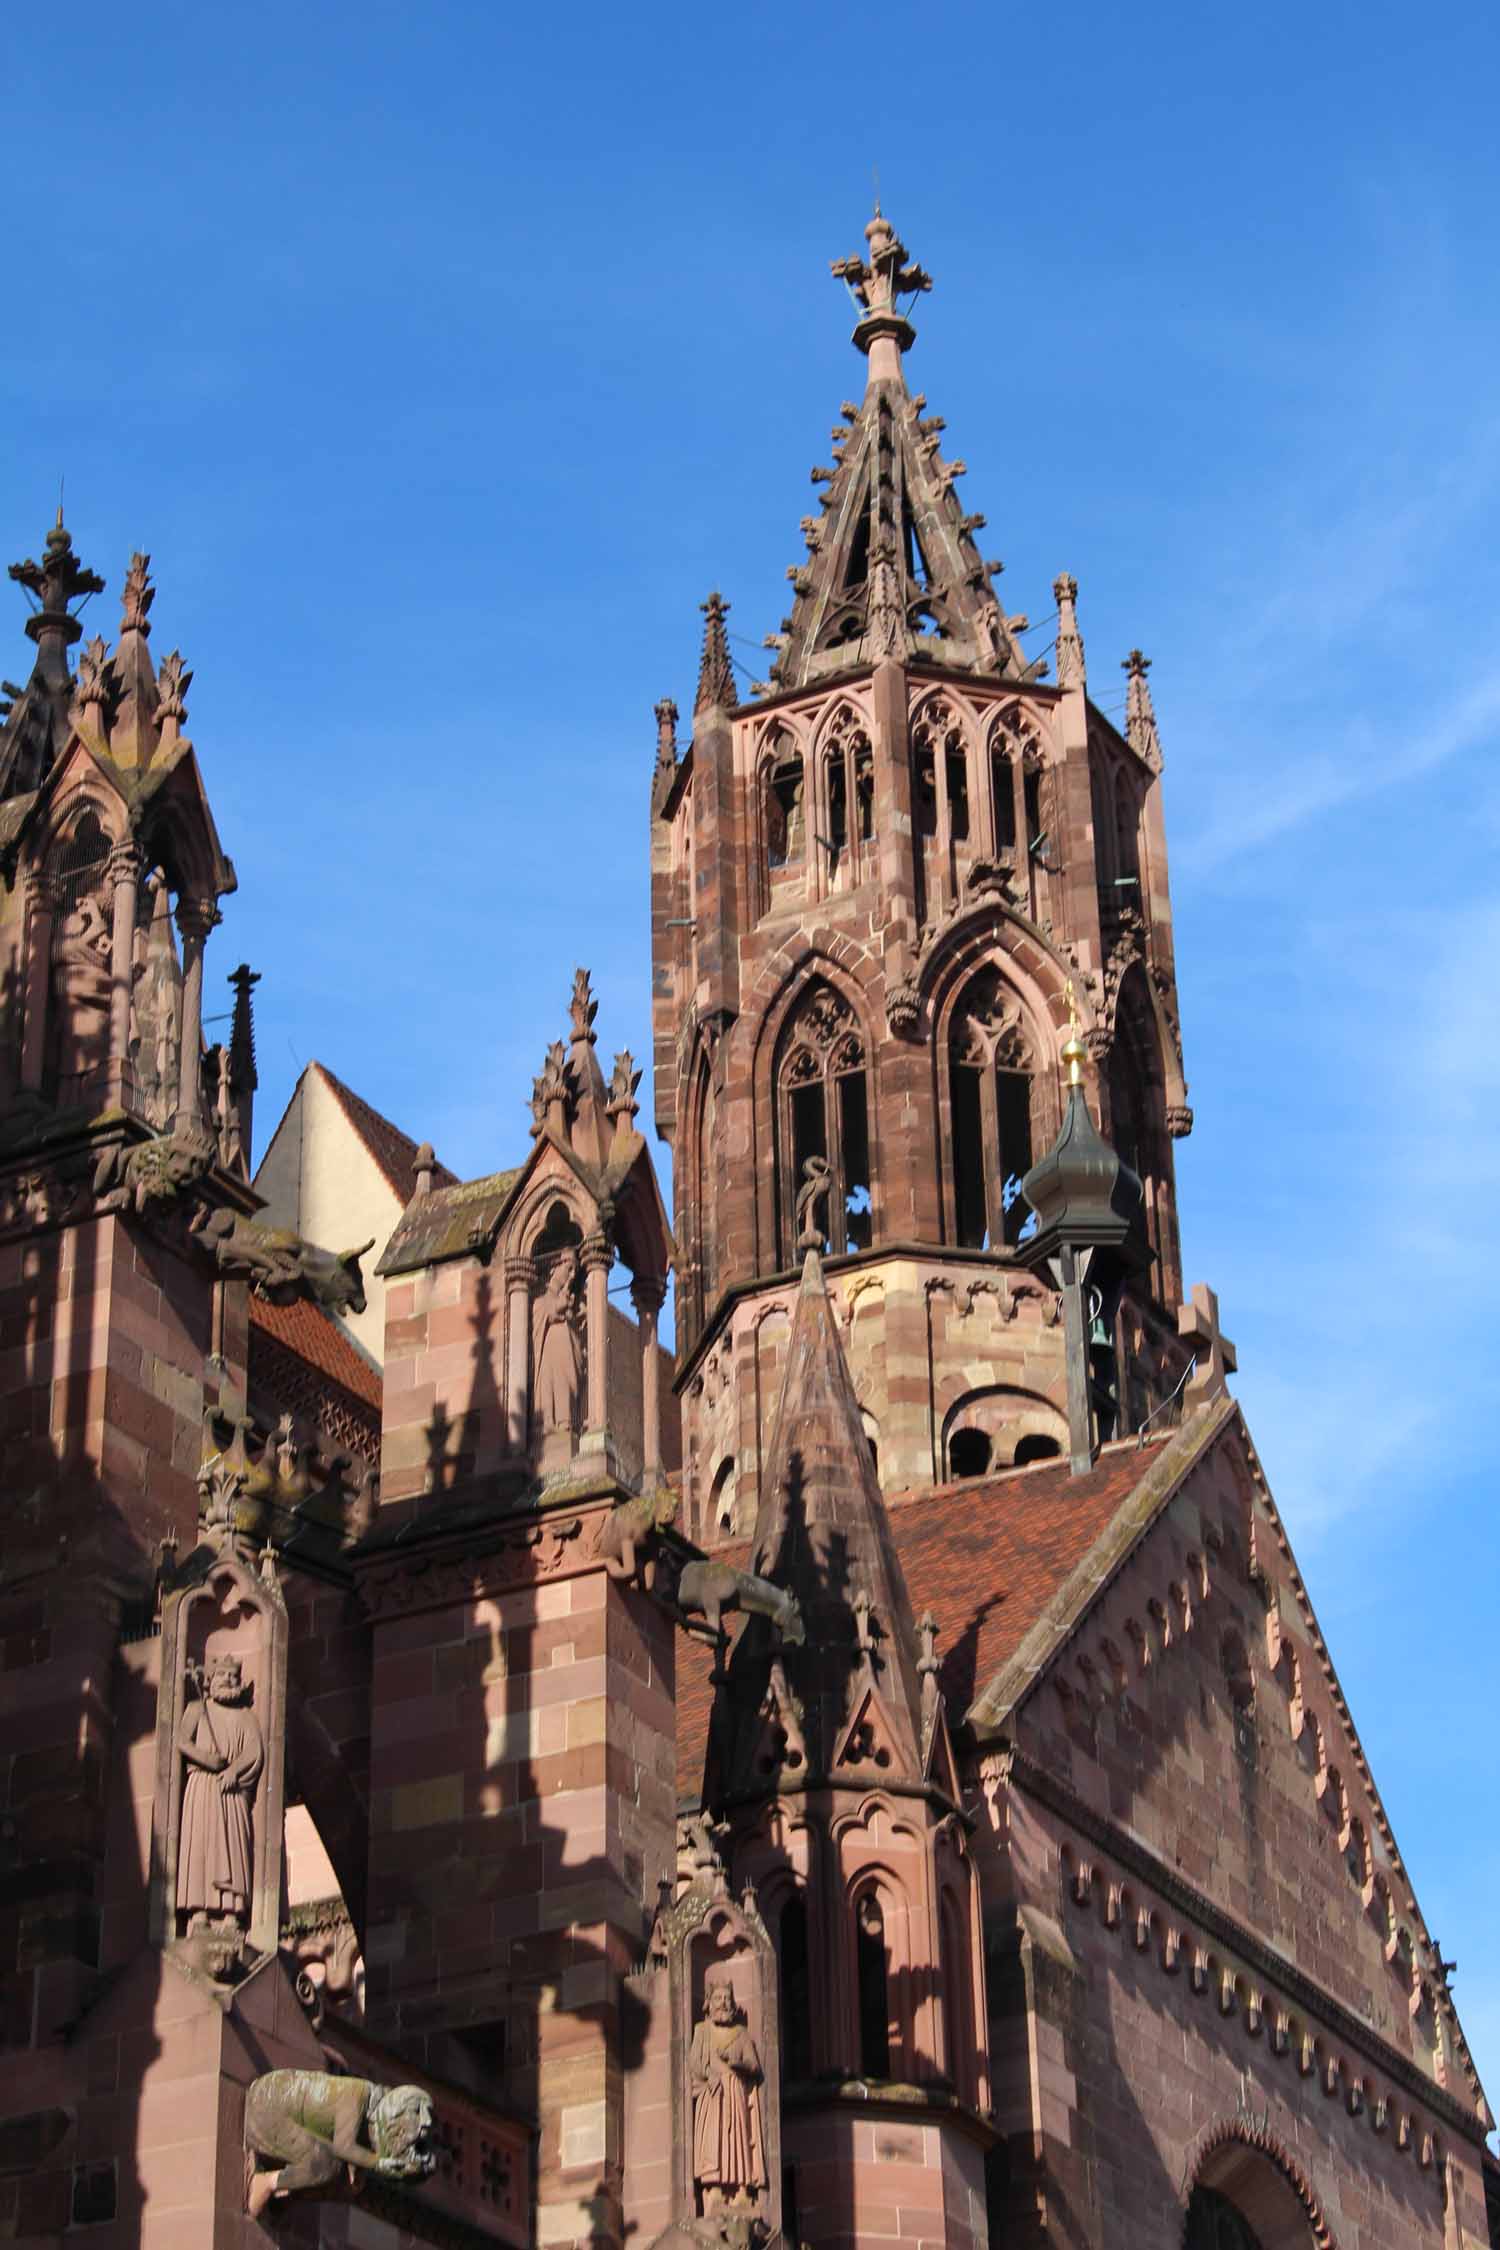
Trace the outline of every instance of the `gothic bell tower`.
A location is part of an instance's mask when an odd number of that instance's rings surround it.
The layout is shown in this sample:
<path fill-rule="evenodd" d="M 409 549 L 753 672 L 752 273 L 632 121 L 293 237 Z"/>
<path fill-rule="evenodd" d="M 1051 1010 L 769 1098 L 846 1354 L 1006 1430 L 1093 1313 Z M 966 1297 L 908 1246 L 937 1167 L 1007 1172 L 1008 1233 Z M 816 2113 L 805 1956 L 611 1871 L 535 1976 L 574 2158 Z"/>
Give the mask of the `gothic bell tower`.
<path fill-rule="evenodd" d="M 1191 1127 L 1181 1060 L 1157 732 L 1144 655 L 1129 654 L 1123 734 L 1090 700 L 1074 578 L 1055 578 L 1056 640 L 1051 663 L 1023 653 L 1026 618 L 1006 616 L 976 538 L 985 522 L 956 496 L 964 463 L 942 456 L 943 422 L 905 382 L 912 303 L 931 283 L 877 209 L 864 256 L 833 264 L 862 308 L 852 339 L 868 365 L 863 400 L 844 403 L 799 565 L 766 680 L 736 690 L 722 596 L 709 597 L 690 745 L 678 753 L 675 705 L 661 703 L 651 804 L 656 1126 L 673 1147 L 688 1528 L 709 1541 L 753 1524 L 790 1328 L 801 1249 L 820 1248 L 864 1422 L 887 1491 L 984 1473 L 1067 1449 L 1064 1329 L 1050 1276 L 1027 1263 L 1034 1222 L 1019 1184 L 1060 1128 L 1065 1102 L 1061 1051 L 1077 1012 L 1092 1113 L 1144 1186 L 1148 1260 L 1093 1354 L 1105 1368 L 1099 1435 L 1132 1428 L 1171 1387 L 1183 1360 L 1174 1314 L 1181 1292 L 1172 1141 Z"/>

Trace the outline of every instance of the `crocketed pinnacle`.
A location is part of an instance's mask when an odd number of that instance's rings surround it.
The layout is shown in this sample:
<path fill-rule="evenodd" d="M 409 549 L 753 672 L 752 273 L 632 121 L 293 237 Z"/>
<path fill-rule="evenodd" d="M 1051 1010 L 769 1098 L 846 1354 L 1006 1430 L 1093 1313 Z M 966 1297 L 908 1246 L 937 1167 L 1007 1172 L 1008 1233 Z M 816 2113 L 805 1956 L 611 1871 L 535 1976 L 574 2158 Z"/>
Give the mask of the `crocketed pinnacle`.
<path fill-rule="evenodd" d="M 818 1252 L 808 1250 L 795 1308 L 781 1393 L 763 1479 L 750 1568 L 796 1594 L 806 1640 L 778 1652 L 798 1709 L 810 1770 L 829 1772 L 850 1719 L 873 1687 L 894 1730 L 896 1759 L 915 1777 L 920 1765 L 921 1713 L 916 1634 L 911 1607 Z M 758 1620 L 750 1621 L 736 1646 L 727 1691 L 742 1731 L 753 1727 L 760 1704 L 760 1675 L 769 1668 L 772 1646 Z"/>
<path fill-rule="evenodd" d="M 888 221 L 878 211 L 866 229 L 869 257 L 835 260 L 832 271 L 847 283 L 862 309 L 852 339 L 868 358 L 868 383 L 862 404 L 845 403 L 830 466 L 813 469 L 822 513 L 802 522 L 810 559 L 787 573 L 795 590 L 791 613 L 765 645 L 778 651 L 770 668 L 773 688 L 798 688 L 861 663 L 913 657 L 986 676 L 1024 676 L 1028 668 L 1012 637 L 990 582 L 1001 565 L 984 560 L 974 538 L 985 518 L 964 512 L 953 487 L 965 464 L 941 458 L 942 418 L 923 418 L 924 398 L 907 393 L 901 359 L 915 338 L 899 299 L 932 287 L 929 275 L 911 261 Z"/>
<path fill-rule="evenodd" d="M 736 702 L 732 665 L 728 650 L 725 621 L 730 607 L 719 592 L 714 591 L 701 606 L 705 619 L 703 646 L 694 712 L 715 706 L 732 711 Z"/>
<path fill-rule="evenodd" d="M 1121 667 L 1128 672 L 1125 724 L 1126 737 L 1131 746 L 1153 770 L 1160 771 L 1162 754 L 1153 701 L 1148 678 L 1151 661 L 1139 648 L 1131 650 Z"/>

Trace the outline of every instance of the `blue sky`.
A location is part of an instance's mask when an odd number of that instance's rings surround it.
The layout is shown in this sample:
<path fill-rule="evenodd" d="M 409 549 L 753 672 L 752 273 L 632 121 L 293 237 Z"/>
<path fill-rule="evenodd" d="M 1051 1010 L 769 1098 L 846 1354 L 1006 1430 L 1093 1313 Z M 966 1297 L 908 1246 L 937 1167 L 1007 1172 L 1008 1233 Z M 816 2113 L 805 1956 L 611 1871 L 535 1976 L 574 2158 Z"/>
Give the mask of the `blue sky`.
<path fill-rule="evenodd" d="M 241 886 L 209 956 L 212 980 L 246 956 L 261 970 L 262 1137 L 314 1054 L 468 1173 L 510 1161 L 525 1144 L 525 1098 L 580 959 L 595 970 L 603 1045 L 647 1054 L 646 798 L 658 695 L 690 707 L 703 593 L 721 583 L 746 644 L 775 628 L 830 423 L 862 377 L 828 258 L 860 248 L 873 171 L 909 248 L 936 276 L 908 373 L 945 417 L 1011 608 L 1045 616 L 1056 571 L 1077 573 L 1095 698 L 1119 703 L 1117 661 L 1137 641 L 1155 658 L 1194 1136 L 1179 1152 L 1186 1267 L 1218 1288 L 1243 1369 L 1237 1383 L 1428 1918 L 1461 1966 L 1455 1990 L 1478 2061 L 1500 2099 L 1500 1946 L 1489 1907 L 1500 1835 L 1495 1769 L 1496 1096 L 1500 695 L 1496 85 L 1500 19 L 1490 7 L 1140 8 L 735 11 L 268 5 L 253 10 L 74 8 L 65 45 L 39 9 L 7 25 L 5 170 L 9 250 L 0 497 L 7 556 L 38 551 L 62 475 L 78 548 L 111 582 L 89 619 L 110 633 L 131 546 L 154 554 L 158 653 L 179 643 L 196 673 L 190 726 Z M 27 663 L 17 600 L 0 669 Z"/>

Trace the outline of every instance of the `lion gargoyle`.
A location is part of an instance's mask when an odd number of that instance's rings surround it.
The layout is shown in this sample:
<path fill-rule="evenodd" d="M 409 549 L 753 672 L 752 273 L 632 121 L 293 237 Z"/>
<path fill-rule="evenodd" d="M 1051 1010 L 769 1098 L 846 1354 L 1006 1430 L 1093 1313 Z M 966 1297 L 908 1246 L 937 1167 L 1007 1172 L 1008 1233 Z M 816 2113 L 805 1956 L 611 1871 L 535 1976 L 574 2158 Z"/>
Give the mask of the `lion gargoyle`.
<path fill-rule="evenodd" d="M 281 2069 L 259 2076 L 247 2089 L 244 2139 L 252 2168 L 247 2179 L 246 2206 L 252 2218 L 258 2218 L 270 2201 L 327 2187 L 345 2169 L 352 2184 L 360 2171 L 403 2180 L 422 2180 L 435 2168 L 436 2154 L 430 2145 L 434 2124 L 431 2096 L 416 2085 L 385 2087 L 364 2079 L 304 2069 Z"/>
<path fill-rule="evenodd" d="M 618 1502 L 605 1522 L 600 1537 L 599 1551 L 609 1575 L 622 1580 L 634 1579 L 639 1569 L 642 1584 L 649 1590 L 655 1578 L 655 1536 L 673 1521 L 676 1510 L 676 1495 L 666 1487 Z"/>

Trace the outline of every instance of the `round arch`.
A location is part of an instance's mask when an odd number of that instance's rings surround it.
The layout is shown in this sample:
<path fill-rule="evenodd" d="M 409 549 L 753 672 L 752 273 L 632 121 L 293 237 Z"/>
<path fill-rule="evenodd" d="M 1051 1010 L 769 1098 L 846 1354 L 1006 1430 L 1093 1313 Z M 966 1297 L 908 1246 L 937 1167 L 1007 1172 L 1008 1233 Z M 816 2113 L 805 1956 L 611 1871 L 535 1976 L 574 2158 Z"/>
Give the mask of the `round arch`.
<path fill-rule="evenodd" d="M 1338 2250 L 1318 2199 L 1303 2171 L 1276 2135 L 1239 2119 L 1228 2119 L 1212 2127 L 1199 2142 L 1191 2170 L 1191 2187 L 1184 2221 L 1183 2250 Z M 1234 2224 L 1240 2228 L 1240 2242 L 1234 2241 Z"/>
<path fill-rule="evenodd" d="M 1029 1446 L 1022 1461 L 1047 1457 L 1039 1448 L 1047 1442 L 1059 1453 L 1066 1450 L 1068 1439 L 1066 1419 L 1045 1397 L 1012 1386 L 996 1385 L 967 1391 L 947 1409 L 942 1428 L 941 1459 L 944 1480 L 999 1472 L 1017 1464 L 1018 1450 Z M 972 1443 L 956 1454 L 954 1440 L 972 1436 Z M 981 1461 L 979 1440 L 985 1441 L 988 1449 Z"/>

